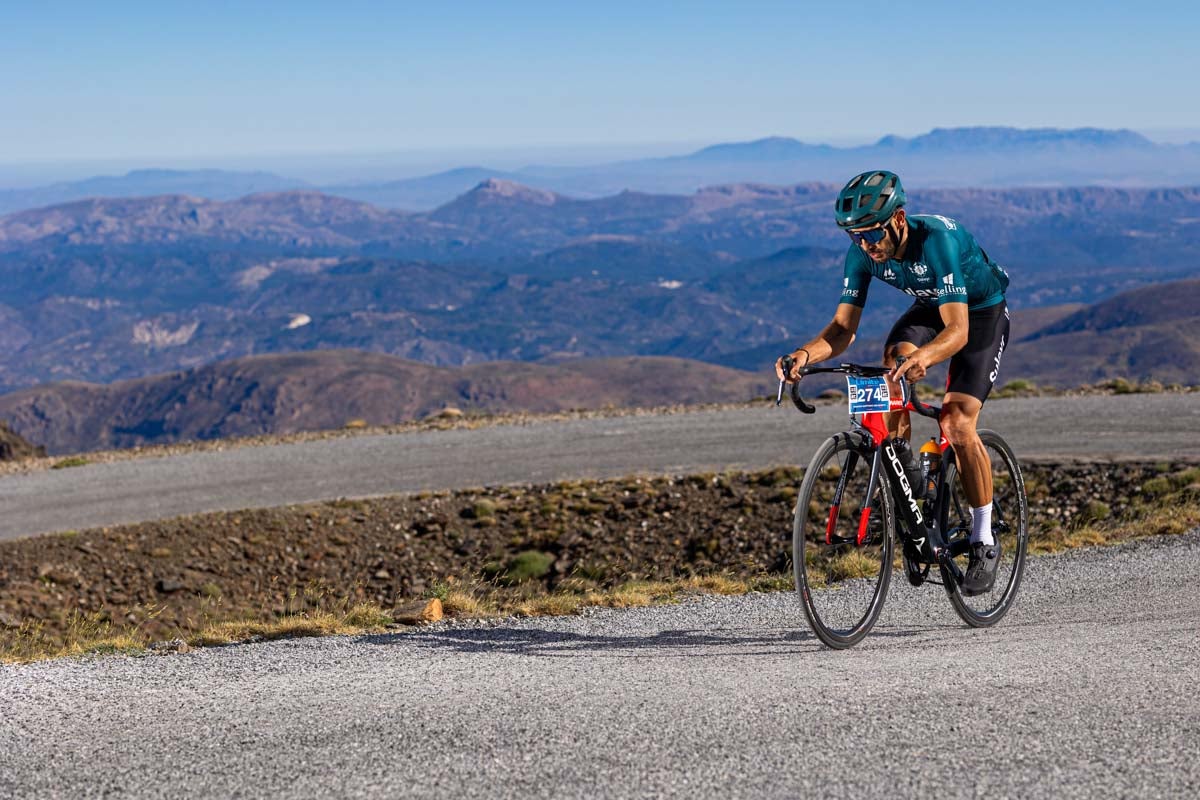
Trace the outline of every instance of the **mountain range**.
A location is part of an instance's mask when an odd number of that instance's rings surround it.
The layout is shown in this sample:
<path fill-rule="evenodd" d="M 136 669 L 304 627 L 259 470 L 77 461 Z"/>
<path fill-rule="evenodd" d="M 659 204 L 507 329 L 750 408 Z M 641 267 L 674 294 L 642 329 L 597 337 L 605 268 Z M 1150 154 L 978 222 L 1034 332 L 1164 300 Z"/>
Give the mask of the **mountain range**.
<path fill-rule="evenodd" d="M 870 145 L 836 147 L 777 136 L 753 141 L 717 144 L 688 154 L 581 166 L 530 165 L 512 171 L 482 166 L 465 166 L 433 174 L 397 180 L 335 184 L 313 187 L 304 181 L 262 172 L 151 169 L 42 187 L 0 190 L 0 214 L 94 197 L 124 197 L 181 194 L 220 201 L 253 193 L 309 188 L 387 208 L 427 211 L 445 204 L 487 179 L 498 179 L 581 198 L 603 197 L 627 190 L 654 194 L 689 193 L 714 184 L 759 182 L 777 185 L 802 182 L 840 183 L 862 170 L 883 167 L 899 172 L 912 187 L 1184 186 L 1200 184 L 1200 144 L 1159 144 L 1129 130 L 984 127 L 939 128 L 911 139 L 888 134 Z"/>
<path fill-rule="evenodd" d="M 72 381 L 39 386 L 0 396 L 0 415 L 18 434 L 55 454 L 179 441 L 338 428 L 353 420 L 383 425 L 423 418 L 450 405 L 469 412 L 549 411 L 743 401 L 769 394 L 775 387 L 770 361 L 797 342 L 787 339 L 765 348 L 754 372 L 690 360 L 661 357 L 582 359 L 546 364 L 499 361 L 462 367 L 435 367 L 392 356 L 351 350 L 328 350 L 241 358 L 163 374 L 102 385 Z M 1016 377 L 1062 388 L 1132 374 L 1165 382 L 1194 383 L 1200 372 L 1200 278 L 1134 289 L 1090 306 L 1067 305 L 1014 312 L 1012 342 L 1004 356 L 1000 385 Z M 843 360 L 877 362 L 881 341 L 877 338 L 857 342 Z M 809 380 L 810 394 L 838 382 Z M 929 380 L 936 385 L 942 378 L 935 372 Z"/>
<path fill-rule="evenodd" d="M 216 169 L 176 170 L 155 168 L 134 170 L 120 176 L 99 176 L 78 181 L 61 182 L 45 186 L 22 189 L 0 189 L 0 215 L 19 210 L 49 206 L 94 197 L 141 197 L 176 194 L 220 200 L 232 199 L 249 194 L 309 188 L 306 182 L 265 172 L 240 172 Z"/>
<path fill-rule="evenodd" d="M 817 330 L 832 313 L 847 241 L 829 220 L 833 184 L 717 186 L 689 195 L 620 194 L 598 199 L 573 198 L 506 181 L 488 180 L 430 213 L 392 211 L 310 190 L 260 194 L 223 202 L 176 195 L 88 200 L 0 217 L 0 271 L 5 281 L 0 308 L 0 388 L 10 390 L 56 380 L 115 381 L 257 354 L 348 348 L 374 351 L 445 367 L 497 360 L 544 361 L 636 355 L 688 358 L 741 368 L 761 369 L 765 347 Z M 914 189 L 911 211 L 933 211 L 959 218 L 1013 275 L 1010 304 L 1020 310 L 1065 303 L 1092 303 L 1136 286 L 1195 275 L 1192 252 L 1200 226 L 1200 189 Z M 877 336 L 908 299 L 883 287 L 872 293 L 864 337 Z"/>

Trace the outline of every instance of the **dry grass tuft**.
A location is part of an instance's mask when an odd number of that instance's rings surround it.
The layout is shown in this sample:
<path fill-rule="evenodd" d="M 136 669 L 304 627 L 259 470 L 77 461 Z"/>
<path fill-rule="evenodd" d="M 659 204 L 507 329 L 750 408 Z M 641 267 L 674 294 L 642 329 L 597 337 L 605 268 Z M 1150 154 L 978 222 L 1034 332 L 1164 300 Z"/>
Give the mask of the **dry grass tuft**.
<path fill-rule="evenodd" d="M 270 621 L 252 620 L 229 620 L 212 623 L 196 634 L 187 638 L 190 645 L 208 645 L 225 644 L 250 640 L 265 640 L 314 636 L 359 634 L 384 629 L 393 622 L 391 615 L 379 606 L 369 603 L 360 603 L 340 613 L 329 611 L 316 611 L 287 615 Z"/>
<path fill-rule="evenodd" d="M 457 590 L 450 590 L 442 600 L 444 613 L 449 616 L 468 617 L 479 617 L 488 616 L 493 612 L 486 604 L 469 591 Z"/>
<path fill-rule="evenodd" d="M 66 633 L 49 632 L 40 621 L 27 622 L 12 630 L 0 633 L 0 663 L 21 663 L 44 659 L 109 654 L 123 654 L 136 655 L 144 652 L 145 643 L 136 630 L 116 630 L 110 621 L 95 616 L 76 613 L 69 616 Z"/>
<path fill-rule="evenodd" d="M 1029 551 L 1034 554 L 1056 553 L 1064 550 L 1082 547 L 1108 546 L 1138 538 L 1161 535 L 1179 535 L 1200 527 L 1200 493 L 1193 492 L 1185 485 L 1180 491 L 1155 497 L 1153 504 L 1145 505 L 1119 518 L 1095 521 L 1076 527 L 1059 527 L 1030 536 Z M 1176 480 L 1176 485 L 1192 477 L 1186 473 Z"/>
<path fill-rule="evenodd" d="M 853 550 L 830 560 L 827 566 L 827 572 L 830 580 L 835 581 L 858 578 L 865 578 L 877 575 L 880 570 L 880 562 L 858 550 Z"/>

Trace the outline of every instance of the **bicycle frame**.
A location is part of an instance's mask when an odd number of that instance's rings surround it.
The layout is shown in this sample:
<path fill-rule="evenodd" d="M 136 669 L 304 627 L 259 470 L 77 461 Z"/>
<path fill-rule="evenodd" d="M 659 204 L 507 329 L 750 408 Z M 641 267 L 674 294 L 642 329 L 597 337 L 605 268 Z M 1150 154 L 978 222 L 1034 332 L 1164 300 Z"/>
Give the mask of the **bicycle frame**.
<path fill-rule="evenodd" d="M 922 510 L 923 493 L 918 497 L 915 487 L 911 486 L 883 417 L 884 412 L 874 411 L 851 417 L 856 432 L 863 437 L 873 451 L 866 496 L 872 497 L 882 477 L 896 503 L 902 538 L 915 548 L 920 563 L 943 566 L 958 585 L 963 581 L 963 573 L 952 558 L 964 552 L 969 544 L 964 540 L 951 544 L 947 539 L 937 512 L 939 504 L 936 500 L 942 498 L 947 488 L 944 481 L 945 469 L 939 470 L 931 518 L 927 518 L 928 509 Z M 871 511 L 870 503 L 861 509 L 856 537 L 834 537 L 843 493 L 849 476 L 857 464 L 858 453 L 850 451 L 836 485 L 826 529 L 826 544 L 852 543 L 861 547 L 868 536 Z M 901 380 L 901 398 L 889 400 L 890 412 L 905 410 L 935 419 L 939 424 L 938 442 L 944 463 L 950 445 L 940 425 L 940 407 L 925 404 L 917 400 L 910 381 Z M 863 374 L 864 368 L 844 363 L 836 368 L 812 368 L 805 373 L 828 372 Z M 812 413 L 815 409 L 803 401 L 798 392 L 798 384 L 793 384 L 792 399 L 801 411 Z"/>
<path fill-rule="evenodd" d="M 902 537 L 916 549 L 922 563 L 944 566 L 958 584 L 962 582 L 963 574 L 952 558 L 966 550 L 966 542 L 961 540 L 955 548 L 947 539 L 937 512 L 937 502 L 932 503 L 933 508 L 922 508 L 926 493 L 917 494 L 917 487 L 911 486 L 903 464 L 895 448 L 895 440 L 890 436 L 883 418 L 883 412 L 870 412 L 862 415 L 862 420 L 852 419 L 858 431 L 868 438 L 873 448 L 873 455 L 866 496 L 872 497 L 882 474 L 895 501 Z M 871 509 L 869 504 L 862 511 L 857 544 L 861 546 L 868 528 Z M 892 402 L 892 411 L 906 410 L 925 414 L 913 404 L 906 391 L 902 402 Z M 938 470 L 936 498 L 941 498 L 946 488 L 944 481 L 945 469 Z M 944 461 L 950 446 L 941 428 L 939 420 L 939 443 Z M 926 406 L 936 412 L 940 412 L 939 408 Z"/>

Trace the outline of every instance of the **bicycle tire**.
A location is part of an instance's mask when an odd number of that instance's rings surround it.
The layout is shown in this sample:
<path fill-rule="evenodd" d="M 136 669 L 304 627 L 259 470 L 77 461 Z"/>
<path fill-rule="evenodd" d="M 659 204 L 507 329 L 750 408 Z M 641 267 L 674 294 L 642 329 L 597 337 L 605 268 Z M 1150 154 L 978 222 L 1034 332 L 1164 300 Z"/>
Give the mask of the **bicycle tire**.
<path fill-rule="evenodd" d="M 1001 547 L 1001 562 L 992 591 L 973 597 L 965 596 L 942 567 L 942 576 L 951 603 L 959 617 L 970 627 L 989 627 L 999 622 L 1014 605 L 1025 567 L 1028 541 L 1028 504 L 1024 482 L 1019 463 L 1008 444 L 996 431 L 981 429 L 978 433 L 991 458 L 993 477 L 993 533 Z M 939 503 L 938 518 L 947 539 L 969 535 L 971 526 L 970 512 L 954 460 L 949 458 L 945 467 L 945 488 Z M 963 555 L 961 567 L 965 573 L 967 559 Z"/>
<path fill-rule="evenodd" d="M 793 565 L 797 590 L 809 624 L 817 638 L 830 648 L 843 649 L 856 645 L 871 630 L 880 615 L 889 588 L 893 564 L 895 513 L 885 480 L 880 480 L 872 498 L 866 494 L 873 451 L 863 434 L 851 433 L 833 436 L 820 446 L 805 472 L 797 498 L 793 520 Z M 838 507 L 831 502 L 842 471 L 847 473 L 845 491 Z M 859 535 L 862 511 L 875 504 L 868 516 L 864 534 Z M 842 506 L 850 513 L 841 514 Z"/>

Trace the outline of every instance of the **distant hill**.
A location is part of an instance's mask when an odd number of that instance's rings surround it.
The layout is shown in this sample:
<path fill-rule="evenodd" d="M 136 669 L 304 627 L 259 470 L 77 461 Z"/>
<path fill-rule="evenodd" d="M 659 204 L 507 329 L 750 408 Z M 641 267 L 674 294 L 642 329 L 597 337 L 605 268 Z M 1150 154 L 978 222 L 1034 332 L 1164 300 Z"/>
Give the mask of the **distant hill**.
<path fill-rule="evenodd" d="M 1080 309 L 1075 313 L 1042 328 L 1025 339 L 1029 340 L 1074 332 L 1104 332 L 1116 329 L 1191 320 L 1200 315 L 1200 278 L 1151 285 L 1125 292 L 1092 306 Z"/>
<path fill-rule="evenodd" d="M 1047 128 L 1025 129 L 994 126 L 990 127 L 940 128 L 910 139 L 894 136 L 885 136 L 876 143 L 876 148 L 908 152 L 927 152 L 942 153 L 955 151 L 977 153 L 1019 150 L 1046 150 L 1059 151 L 1076 148 L 1115 149 L 1153 151 L 1158 146 L 1140 134 L 1129 130 L 1111 130 L 1092 128 L 1067 129 Z"/>
<path fill-rule="evenodd" d="M 254 193 L 283 191 L 309 187 L 304 181 L 283 177 L 267 172 L 236 172 L 212 169 L 192 170 L 143 169 L 133 171 L 121 176 L 101 176 L 73 182 L 66 182 L 38 188 L 0 190 L 0 215 L 19 210 L 61 204 L 80 199 L 100 197 L 141 197 L 163 195 L 185 195 L 214 200 L 228 200 Z"/>
<path fill-rule="evenodd" d="M 322 187 L 323 192 L 352 199 L 381 207 L 409 210 L 431 210 L 469 191 L 474 187 L 490 180 L 498 180 L 527 183 L 536 186 L 540 183 L 531 176 L 524 176 L 517 173 L 480 167 L 462 167 L 430 175 L 380 183 L 367 182 L 350 185 L 330 185 Z"/>
<path fill-rule="evenodd" d="M 1153 285 L 1132 290 L 1079 310 L 1015 340 L 1004 360 L 1005 375 L 1032 379 L 1045 385 L 1070 386 L 1118 377 L 1193 385 L 1200 383 L 1200 278 Z"/>
<path fill-rule="evenodd" d="M 827 145 L 814 145 L 805 143 L 790 137 L 774 136 L 748 142 L 718 144 L 707 147 L 681 158 L 694 162 L 718 162 L 741 161 L 762 162 L 785 161 L 835 153 L 838 149 Z"/>
<path fill-rule="evenodd" d="M 220 241 L 228 244 L 257 243 L 296 248 L 351 247 L 379 231 L 393 232 L 405 219 L 399 212 L 383 211 L 367 205 L 314 192 L 253 194 L 227 203 L 179 195 L 131 198 L 94 198 L 46 208 L 20 212 L 0 218 L 0 250 L 13 250 L 33 245 L 78 246 L 172 245 Z"/>
<path fill-rule="evenodd" d="M 759 182 L 766 183 L 827 182 L 839 184 L 865 169 L 886 168 L 899 172 L 908 186 L 943 187 L 1183 186 L 1200 184 L 1200 146 L 1157 144 L 1129 130 L 986 127 L 939 128 L 914 138 L 887 135 L 871 145 L 844 147 L 807 143 L 780 135 L 752 141 L 715 144 L 690 154 L 589 166 L 544 168 L 530 167 L 504 173 L 477 167 L 474 175 L 503 178 L 558 193 L 581 197 L 599 197 L 626 190 L 648 193 L 690 193 L 714 184 Z M 355 187 L 350 196 L 392 207 L 420 210 L 433 209 L 461 193 L 464 184 L 451 172 L 407 181 Z"/>
<path fill-rule="evenodd" d="M 0 397 L 0 417 L 10 422 L 13 430 L 45 447 L 52 454 L 177 441 L 337 428 L 356 418 L 372 424 L 388 424 L 421 418 L 450 405 L 469 412 L 546 411 L 668 405 L 676 403 L 743 401 L 770 391 L 770 378 L 711 365 L 666 358 L 601 359 L 550 365 L 497 362 L 453 369 L 437 368 L 388 356 L 356 351 L 320 351 L 300 354 L 250 357 L 185 371 L 107 385 L 72 383 L 52 384 Z"/>

